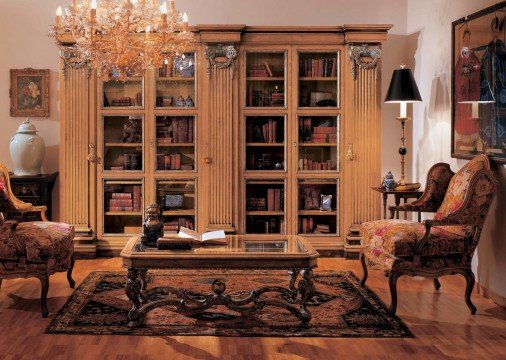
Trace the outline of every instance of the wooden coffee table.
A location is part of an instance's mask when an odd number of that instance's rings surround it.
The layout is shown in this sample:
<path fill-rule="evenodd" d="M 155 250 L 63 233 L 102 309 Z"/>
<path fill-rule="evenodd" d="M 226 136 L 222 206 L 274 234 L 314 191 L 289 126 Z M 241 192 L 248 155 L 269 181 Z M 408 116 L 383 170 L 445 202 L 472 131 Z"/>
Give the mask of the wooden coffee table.
<path fill-rule="evenodd" d="M 147 313 L 156 308 L 168 306 L 174 311 L 188 315 L 200 313 L 216 305 L 222 305 L 240 313 L 250 313 L 268 306 L 272 306 L 284 308 L 300 319 L 303 326 L 309 326 L 311 315 L 306 303 L 314 296 L 313 269 L 317 267 L 318 252 L 302 237 L 281 235 L 277 238 L 267 237 L 260 235 L 227 236 L 229 245 L 200 247 L 189 250 L 159 250 L 155 248 L 142 246 L 139 235 L 131 238 L 121 253 L 123 260 L 123 266 L 128 268 L 125 292 L 133 304 L 128 316 L 130 328 L 141 325 Z M 226 283 L 218 279 L 212 283 L 212 294 L 197 294 L 188 290 L 171 287 L 162 287 L 146 288 L 149 281 L 148 270 L 152 269 L 242 269 L 252 271 L 259 269 L 288 270 L 289 278 L 287 287 L 267 286 L 252 290 L 247 296 L 239 299 L 226 294 Z M 269 292 L 281 293 L 281 298 L 266 298 L 261 296 Z M 158 299 L 153 301 L 148 300 L 156 293 Z"/>

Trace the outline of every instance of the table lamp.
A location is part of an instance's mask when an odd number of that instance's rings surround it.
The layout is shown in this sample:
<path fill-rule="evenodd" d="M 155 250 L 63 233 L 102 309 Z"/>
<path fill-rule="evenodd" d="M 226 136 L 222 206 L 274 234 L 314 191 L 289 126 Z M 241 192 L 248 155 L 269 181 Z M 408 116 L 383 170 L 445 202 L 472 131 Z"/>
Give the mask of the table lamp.
<path fill-rule="evenodd" d="M 392 77 L 385 100 L 385 103 L 400 103 L 400 116 L 396 118 L 401 122 L 401 145 L 399 148 L 399 153 L 401 156 L 401 177 L 397 185 L 405 185 L 405 156 L 407 153 L 407 149 L 405 145 L 405 123 L 410 119 L 407 115 L 407 103 L 421 102 L 422 100 L 419 91 L 412 73 L 410 69 L 405 68 L 405 65 L 401 65 L 399 69 L 394 70 Z"/>

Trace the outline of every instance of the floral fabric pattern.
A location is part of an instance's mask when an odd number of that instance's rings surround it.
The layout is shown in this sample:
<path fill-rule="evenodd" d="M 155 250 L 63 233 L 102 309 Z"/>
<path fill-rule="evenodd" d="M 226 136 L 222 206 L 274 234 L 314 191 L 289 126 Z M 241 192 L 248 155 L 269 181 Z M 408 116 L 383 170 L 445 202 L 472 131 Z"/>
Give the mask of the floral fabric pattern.
<path fill-rule="evenodd" d="M 375 248 L 380 248 L 397 257 L 408 257 L 413 255 L 414 246 L 418 240 L 422 238 L 425 232 L 425 226 L 421 223 L 405 220 L 395 220 L 383 220 L 366 223 L 362 226 L 363 245 Z M 472 235 L 472 228 L 463 226 L 432 227 L 430 237 L 422 251 L 421 256 L 427 256 L 457 254 L 461 254 L 464 252 L 466 243 Z"/>
<path fill-rule="evenodd" d="M 479 155 L 474 158 L 458 171 L 451 180 L 443 202 L 433 218 L 437 220 L 445 219 L 463 210 L 464 203 L 468 191 L 473 191 L 473 198 L 476 197 L 486 196 L 489 192 L 492 198 L 495 189 L 493 183 L 490 183 L 490 187 L 483 183 L 488 181 L 482 179 L 482 183 L 470 189 L 471 180 L 475 178 L 480 171 L 490 169 L 488 159 L 485 155 Z M 469 204 L 472 206 L 475 204 Z"/>

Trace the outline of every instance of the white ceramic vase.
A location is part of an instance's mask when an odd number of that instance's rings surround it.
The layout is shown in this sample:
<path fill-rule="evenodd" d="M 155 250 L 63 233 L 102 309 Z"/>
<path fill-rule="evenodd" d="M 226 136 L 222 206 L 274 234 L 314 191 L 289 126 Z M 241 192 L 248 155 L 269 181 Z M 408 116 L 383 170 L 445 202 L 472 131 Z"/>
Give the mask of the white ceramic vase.
<path fill-rule="evenodd" d="M 29 118 L 26 118 L 24 122 L 20 125 L 16 134 L 11 139 L 10 145 L 9 147 L 11 159 L 15 167 L 14 172 L 15 175 L 36 175 L 41 174 L 41 168 L 45 154 L 45 144 L 43 138 L 37 134 L 37 130 L 33 124 L 31 124 Z"/>

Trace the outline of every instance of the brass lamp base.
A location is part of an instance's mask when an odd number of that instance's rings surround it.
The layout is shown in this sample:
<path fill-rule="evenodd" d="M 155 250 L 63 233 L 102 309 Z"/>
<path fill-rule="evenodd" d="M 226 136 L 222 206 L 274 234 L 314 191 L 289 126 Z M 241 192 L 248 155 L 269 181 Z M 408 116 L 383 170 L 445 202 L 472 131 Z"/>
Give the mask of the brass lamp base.
<path fill-rule="evenodd" d="M 405 177 L 405 156 L 407 153 L 407 149 L 405 146 L 405 123 L 411 119 L 408 117 L 397 117 L 397 120 L 401 122 L 401 144 L 399 148 L 399 153 L 401 156 L 401 177 L 397 184 L 399 185 L 397 186 L 403 186 L 406 184 Z"/>

